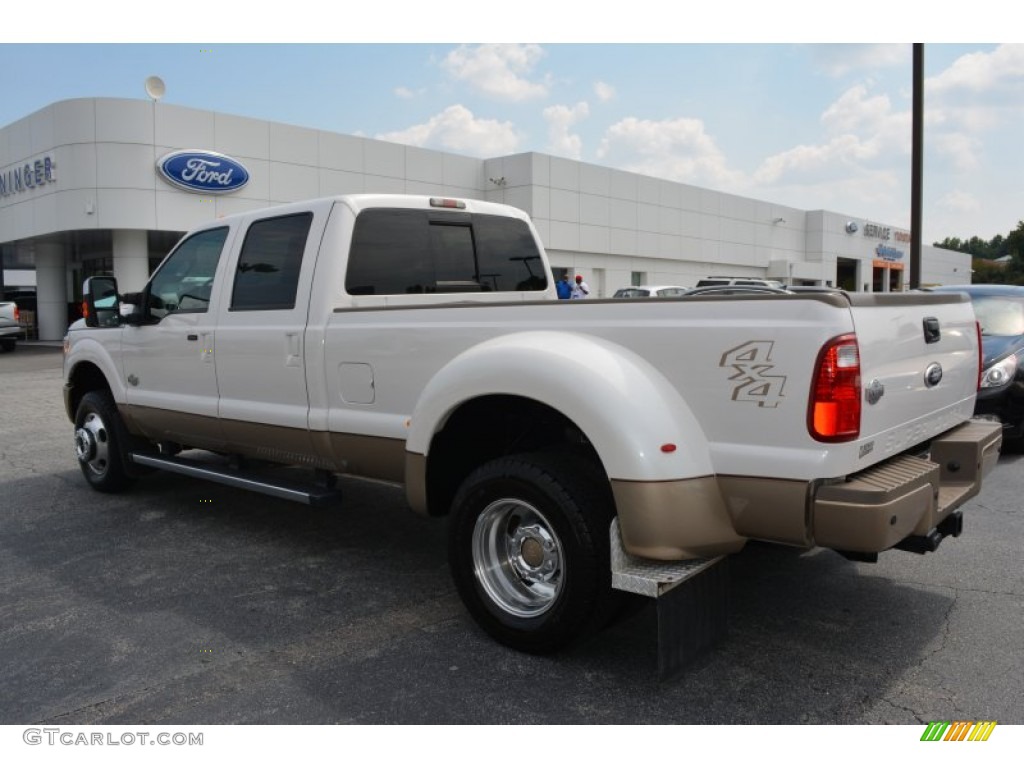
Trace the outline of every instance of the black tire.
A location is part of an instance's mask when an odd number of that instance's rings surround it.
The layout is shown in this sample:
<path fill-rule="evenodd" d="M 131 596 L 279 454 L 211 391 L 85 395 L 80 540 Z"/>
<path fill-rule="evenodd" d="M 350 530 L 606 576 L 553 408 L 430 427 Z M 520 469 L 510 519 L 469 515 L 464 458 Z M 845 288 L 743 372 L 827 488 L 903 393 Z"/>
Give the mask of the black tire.
<path fill-rule="evenodd" d="M 613 607 L 609 547 L 609 527 L 614 512 L 607 481 L 586 460 L 570 455 L 534 454 L 498 458 L 478 468 L 462 483 L 453 501 L 449 545 L 449 564 L 458 592 L 474 620 L 490 635 L 507 646 L 530 653 L 552 653 L 601 628 Z"/>
<path fill-rule="evenodd" d="M 5 352 L 13 352 L 16 348 L 16 339 L 2 339 L 0 342 L 0 349 Z"/>
<path fill-rule="evenodd" d="M 83 396 L 76 411 L 75 426 L 75 451 L 84 477 L 95 490 L 110 493 L 120 492 L 135 483 L 135 478 L 129 473 L 126 449 L 130 444 L 130 439 L 110 394 L 105 391 L 90 391 Z"/>

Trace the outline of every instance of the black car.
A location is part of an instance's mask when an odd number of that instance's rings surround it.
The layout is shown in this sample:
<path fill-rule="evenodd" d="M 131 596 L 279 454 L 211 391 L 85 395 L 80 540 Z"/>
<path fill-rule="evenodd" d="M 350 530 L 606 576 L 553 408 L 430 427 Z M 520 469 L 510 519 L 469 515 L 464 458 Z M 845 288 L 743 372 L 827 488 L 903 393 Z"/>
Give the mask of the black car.
<path fill-rule="evenodd" d="M 945 286 L 933 288 L 933 292 L 963 292 L 971 298 L 973 309 L 981 327 L 983 354 L 983 371 L 974 415 L 997 417 L 1004 425 L 1004 438 L 1017 441 L 1018 446 L 1024 434 L 1024 286 L 988 284 Z"/>

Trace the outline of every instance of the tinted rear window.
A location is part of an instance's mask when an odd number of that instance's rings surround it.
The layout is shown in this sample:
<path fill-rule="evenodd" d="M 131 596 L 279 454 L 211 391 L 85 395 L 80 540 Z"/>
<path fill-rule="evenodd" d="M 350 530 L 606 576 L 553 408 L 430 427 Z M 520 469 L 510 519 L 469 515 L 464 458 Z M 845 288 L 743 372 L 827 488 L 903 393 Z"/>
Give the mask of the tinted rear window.
<path fill-rule="evenodd" d="M 232 291 L 231 311 L 248 310 L 274 310 L 294 308 L 301 265 L 312 217 L 310 212 L 255 221 L 249 228 L 239 258 Z"/>
<path fill-rule="evenodd" d="M 369 209 L 359 214 L 355 224 L 345 286 L 348 293 L 358 295 L 516 291 L 542 291 L 548 287 L 539 250 L 527 224 L 521 220 L 499 216 L 404 209 Z"/>

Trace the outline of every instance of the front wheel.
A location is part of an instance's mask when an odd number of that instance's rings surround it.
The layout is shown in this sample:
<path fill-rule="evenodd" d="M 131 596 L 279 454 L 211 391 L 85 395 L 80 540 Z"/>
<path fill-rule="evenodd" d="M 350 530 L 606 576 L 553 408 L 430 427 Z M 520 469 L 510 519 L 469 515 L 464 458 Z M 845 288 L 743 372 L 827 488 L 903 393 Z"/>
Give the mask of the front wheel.
<path fill-rule="evenodd" d="M 510 456 L 489 462 L 472 473 L 460 487 L 453 502 L 449 546 L 449 562 L 456 586 L 471 615 L 483 629 L 504 644 L 529 653 L 554 652 L 600 627 L 612 602 L 608 533 L 613 511 L 606 480 L 583 459 L 552 454 Z"/>
<path fill-rule="evenodd" d="M 126 470 L 128 459 L 125 451 L 129 439 L 112 398 L 106 392 L 92 391 L 83 396 L 76 412 L 74 442 L 76 456 L 85 478 L 95 490 L 113 493 L 127 489 L 135 480 Z"/>

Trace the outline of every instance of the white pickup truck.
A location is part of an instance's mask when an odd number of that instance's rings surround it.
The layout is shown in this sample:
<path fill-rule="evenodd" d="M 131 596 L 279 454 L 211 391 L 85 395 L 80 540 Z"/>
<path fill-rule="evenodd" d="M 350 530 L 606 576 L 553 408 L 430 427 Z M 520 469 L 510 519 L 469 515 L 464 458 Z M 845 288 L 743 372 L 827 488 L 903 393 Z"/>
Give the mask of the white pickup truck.
<path fill-rule="evenodd" d="M 979 376 L 979 334 L 969 300 L 961 295 L 851 295 L 835 292 L 559 302 L 544 250 L 526 213 L 483 201 L 408 196 L 352 195 L 292 204 L 215 220 L 182 238 L 140 293 L 119 295 L 114 278 L 92 278 L 85 286 L 87 316 L 70 327 L 65 343 L 65 400 L 80 468 L 94 489 L 114 493 L 155 467 L 311 503 L 330 493 L 338 474 L 402 483 L 413 511 L 450 518 L 449 561 L 459 593 L 476 621 L 502 643 L 531 652 L 553 651 L 599 627 L 621 581 L 613 580 L 621 562 L 664 565 L 736 553 L 748 539 L 831 548 L 861 560 L 893 547 L 925 553 L 962 529 L 961 503 L 977 493 L 1000 448 L 1000 425 L 971 420 Z M 278 479 L 275 464 L 309 467 L 309 487 Z"/>
<path fill-rule="evenodd" d="M 20 323 L 20 316 L 19 309 L 16 303 L 11 301 L 0 301 L 0 351 L 7 352 L 15 350 L 17 341 L 23 333 Z"/>

